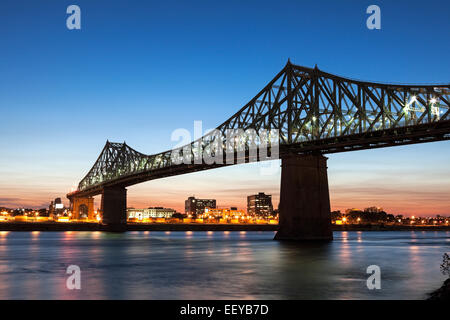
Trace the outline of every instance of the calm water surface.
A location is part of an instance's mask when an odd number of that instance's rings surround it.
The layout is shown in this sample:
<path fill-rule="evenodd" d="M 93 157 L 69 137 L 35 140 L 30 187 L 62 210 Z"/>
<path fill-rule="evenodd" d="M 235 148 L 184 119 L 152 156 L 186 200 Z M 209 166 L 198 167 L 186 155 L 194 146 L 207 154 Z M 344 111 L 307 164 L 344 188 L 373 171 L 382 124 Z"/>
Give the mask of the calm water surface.
<path fill-rule="evenodd" d="M 302 245 L 272 241 L 274 232 L 130 232 L 123 234 L 116 234 L 96 232 L 0 232 L 0 299 L 242 299 L 424 299 L 427 293 L 441 286 L 444 278 L 439 269 L 443 253 L 450 251 L 450 231 L 410 232 L 400 232 L 334 232 L 335 241 L 328 243 Z M 73 264 L 81 266 L 81 290 L 66 290 L 66 267 Z M 366 267 L 374 264 L 381 267 L 381 290 L 368 290 L 366 286 Z"/>

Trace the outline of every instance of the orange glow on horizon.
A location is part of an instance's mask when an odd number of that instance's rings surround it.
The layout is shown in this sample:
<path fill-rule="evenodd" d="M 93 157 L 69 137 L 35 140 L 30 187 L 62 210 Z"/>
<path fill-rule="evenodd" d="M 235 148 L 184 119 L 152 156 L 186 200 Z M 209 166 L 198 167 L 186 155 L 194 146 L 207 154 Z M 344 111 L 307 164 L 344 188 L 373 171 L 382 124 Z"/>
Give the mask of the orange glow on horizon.
<path fill-rule="evenodd" d="M 332 212 L 340 209 L 341 213 L 350 208 L 365 208 L 373 206 L 383 207 L 386 212 L 394 215 L 401 214 L 405 216 L 434 216 L 438 214 L 446 216 L 450 214 L 449 204 L 447 195 L 450 191 L 450 182 L 440 175 L 429 183 L 425 184 L 427 188 L 422 192 L 417 189 L 420 180 L 424 185 L 426 171 L 422 168 L 423 173 L 412 170 L 411 179 L 405 174 L 402 181 L 397 183 L 394 174 L 389 173 L 399 168 L 391 168 L 383 176 L 378 177 L 380 170 L 389 169 L 389 163 L 374 173 L 363 170 L 348 169 L 335 158 L 353 159 L 357 152 L 330 156 L 328 175 L 331 207 Z M 245 164 L 155 180 L 129 187 L 127 194 L 127 206 L 136 208 L 161 207 L 172 208 L 179 212 L 184 213 L 184 201 L 190 196 L 194 195 L 199 198 L 215 198 L 219 208 L 230 207 L 236 207 L 240 210 L 247 210 L 247 196 L 260 191 L 272 195 L 273 208 L 278 208 L 280 184 L 280 173 L 270 176 L 262 176 L 258 170 L 258 166 L 254 164 Z M 53 183 L 50 187 L 46 188 L 36 183 L 30 187 L 7 181 L 0 183 L 0 192 L 3 198 L 0 205 L 12 209 L 20 207 L 36 209 L 48 208 L 50 201 L 60 196 L 64 205 L 68 208 L 69 202 L 63 190 L 67 190 L 74 181 Z M 370 160 L 375 150 L 370 150 L 358 155 L 367 155 Z M 95 196 L 95 208 L 100 208 L 100 196 Z M 387 147 L 382 155 L 387 155 L 391 152 Z M 224 185 L 233 185 L 237 187 L 224 189 Z"/>

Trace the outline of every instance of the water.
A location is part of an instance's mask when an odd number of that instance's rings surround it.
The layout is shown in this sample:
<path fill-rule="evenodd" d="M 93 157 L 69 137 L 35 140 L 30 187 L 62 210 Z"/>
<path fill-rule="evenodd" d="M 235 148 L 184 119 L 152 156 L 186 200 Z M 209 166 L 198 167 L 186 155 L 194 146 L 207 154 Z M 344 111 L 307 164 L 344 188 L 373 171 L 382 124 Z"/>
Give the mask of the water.
<path fill-rule="evenodd" d="M 277 299 L 424 299 L 427 293 L 441 286 L 444 278 L 439 269 L 443 253 L 450 251 L 450 231 L 405 232 L 334 232 L 334 242 L 319 244 L 305 244 L 281 243 L 272 240 L 274 232 L 130 232 L 123 234 L 116 234 L 96 232 L 0 232 L 0 299 Z M 67 290 L 66 285 L 66 267 L 74 264 L 81 268 L 81 290 Z M 374 264 L 381 267 L 381 290 L 368 290 L 366 284 L 366 267 Z"/>

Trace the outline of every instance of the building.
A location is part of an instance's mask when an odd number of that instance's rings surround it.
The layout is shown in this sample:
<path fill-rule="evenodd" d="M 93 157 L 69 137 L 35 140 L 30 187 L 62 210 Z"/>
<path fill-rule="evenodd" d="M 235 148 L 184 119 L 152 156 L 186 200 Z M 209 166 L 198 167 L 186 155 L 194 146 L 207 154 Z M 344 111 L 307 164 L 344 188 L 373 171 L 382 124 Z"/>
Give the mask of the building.
<path fill-rule="evenodd" d="M 64 209 L 65 209 L 63 204 L 61 198 L 57 198 L 53 201 L 51 201 L 49 208 L 49 215 L 50 217 L 54 217 L 63 215 L 65 211 Z"/>
<path fill-rule="evenodd" d="M 176 211 L 176 210 L 170 208 L 156 207 L 149 207 L 151 208 L 144 209 L 140 209 L 128 208 L 127 211 L 127 219 L 136 219 L 140 220 L 154 218 L 171 218 L 174 213 L 175 215 Z"/>
<path fill-rule="evenodd" d="M 203 218 L 212 219 L 241 219 L 246 218 L 246 214 L 244 210 L 239 210 L 235 207 L 230 207 L 232 208 L 220 208 L 222 209 L 214 208 L 205 208 L 204 214 L 202 216 Z"/>
<path fill-rule="evenodd" d="M 197 199 L 194 197 L 189 197 L 185 202 L 185 213 L 189 215 L 201 215 L 205 212 L 205 208 L 209 208 L 213 209 L 216 208 L 216 200 L 214 199 Z"/>
<path fill-rule="evenodd" d="M 255 195 L 251 195 L 247 197 L 247 211 L 248 215 L 253 216 L 263 216 L 265 217 L 273 215 L 272 195 L 267 195 L 261 192 Z"/>
<path fill-rule="evenodd" d="M 373 207 L 366 208 L 365 207 L 364 212 L 371 213 L 380 213 L 384 212 L 383 208 L 379 207 L 377 207 L 373 206 Z"/>

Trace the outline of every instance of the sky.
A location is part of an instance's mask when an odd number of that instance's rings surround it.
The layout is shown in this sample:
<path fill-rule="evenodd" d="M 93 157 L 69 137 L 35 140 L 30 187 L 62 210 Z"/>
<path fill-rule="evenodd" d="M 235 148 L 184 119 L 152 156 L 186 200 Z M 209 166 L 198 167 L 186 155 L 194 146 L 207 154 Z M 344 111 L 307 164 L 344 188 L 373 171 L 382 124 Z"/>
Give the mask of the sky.
<path fill-rule="evenodd" d="M 311 1 L 147 1 L 51 0 L 31 1 L 0 1 L 0 206 L 45 208 L 53 198 L 62 197 L 81 180 L 94 163 L 106 141 L 125 142 L 140 152 L 151 154 L 171 149 L 176 143 L 170 139 L 174 129 L 183 128 L 193 132 L 195 120 L 202 121 L 204 129 L 215 127 L 231 116 L 257 94 L 284 66 L 289 58 L 296 64 L 311 67 L 317 64 L 321 70 L 348 77 L 372 81 L 400 83 L 449 83 L 450 59 L 450 3 L 446 1 L 372 1 L 357 0 Z M 328 155 L 328 175 L 332 210 L 378 206 L 391 213 L 410 215 L 427 214 L 450 214 L 450 141 Z M 219 206 L 246 207 L 246 196 L 259 192 L 272 193 L 275 207 L 279 200 L 280 173 L 262 177 L 260 167 L 268 164 L 246 164 L 146 182 L 128 188 L 128 205 L 135 207 L 162 206 L 183 210 L 186 197 L 216 198 Z M 73 3 L 81 7 L 81 30 L 70 30 L 66 27 L 67 7 Z M 366 7 L 375 3 L 381 8 L 381 30 L 368 30 Z"/>

